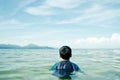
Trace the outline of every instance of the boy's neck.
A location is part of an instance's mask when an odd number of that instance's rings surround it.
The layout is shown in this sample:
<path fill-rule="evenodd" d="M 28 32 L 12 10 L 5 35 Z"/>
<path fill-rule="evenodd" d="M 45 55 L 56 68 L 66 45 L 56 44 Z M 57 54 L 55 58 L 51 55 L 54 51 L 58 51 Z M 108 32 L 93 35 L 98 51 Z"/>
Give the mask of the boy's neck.
<path fill-rule="evenodd" d="M 64 59 L 62 60 L 65 61 L 69 61 L 69 58 L 68 60 Z"/>

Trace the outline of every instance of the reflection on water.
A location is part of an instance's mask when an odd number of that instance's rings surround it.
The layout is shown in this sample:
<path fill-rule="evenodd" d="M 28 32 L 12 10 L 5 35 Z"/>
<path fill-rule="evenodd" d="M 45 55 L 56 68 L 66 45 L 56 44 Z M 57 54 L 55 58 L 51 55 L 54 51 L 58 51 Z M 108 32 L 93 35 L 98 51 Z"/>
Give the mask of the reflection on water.
<path fill-rule="evenodd" d="M 88 75 L 86 75 L 79 73 L 74 74 L 76 75 L 71 76 L 71 79 L 62 79 L 52 76 L 52 72 L 50 71 L 49 70 L 54 63 L 60 60 L 58 56 L 58 50 L 51 50 L 29 49 L 0 49 L 0 80 L 103 80 L 120 80 L 120 50 L 101 50 L 89 50 L 87 49 L 73 50 L 73 56 L 71 59 L 72 62 L 74 62 L 79 65 L 79 67 Z"/>

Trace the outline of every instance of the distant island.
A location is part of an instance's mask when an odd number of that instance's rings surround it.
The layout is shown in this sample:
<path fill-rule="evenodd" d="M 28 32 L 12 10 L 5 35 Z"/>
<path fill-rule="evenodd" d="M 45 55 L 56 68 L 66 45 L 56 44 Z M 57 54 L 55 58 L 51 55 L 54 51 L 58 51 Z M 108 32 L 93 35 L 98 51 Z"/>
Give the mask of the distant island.
<path fill-rule="evenodd" d="M 45 46 L 39 46 L 34 44 L 30 44 L 25 46 L 21 46 L 12 44 L 0 44 L 0 49 L 54 49 L 56 48 Z"/>

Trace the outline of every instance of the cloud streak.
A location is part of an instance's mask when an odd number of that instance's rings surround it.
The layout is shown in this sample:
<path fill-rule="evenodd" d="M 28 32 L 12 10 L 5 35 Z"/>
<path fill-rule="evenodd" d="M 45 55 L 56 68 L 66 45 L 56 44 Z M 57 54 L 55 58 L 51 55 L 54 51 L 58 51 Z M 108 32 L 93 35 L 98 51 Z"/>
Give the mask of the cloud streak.
<path fill-rule="evenodd" d="M 118 18 L 120 13 L 120 10 L 119 9 L 113 10 L 102 10 L 102 7 L 98 6 L 99 5 L 94 5 L 94 6 L 84 11 L 83 12 L 82 14 L 84 15 L 80 15 L 74 18 L 72 18 L 68 20 L 59 21 L 58 24 L 77 24 L 75 23 L 80 24 L 78 23 L 82 24 L 80 23 L 85 24 L 95 24 L 99 23 L 97 24 L 104 22 L 108 22 Z"/>
<path fill-rule="evenodd" d="M 53 12 L 51 7 L 50 9 L 50 7 L 46 5 L 41 5 L 43 6 L 34 7 L 30 7 L 25 10 L 25 12 L 26 12 L 33 15 L 40 15 L 44 16 L 49 15 L 53 15 L 54 14 L 54 10 Z"/>
<path fill-rule="evenodd" d="M 66 9 L 71 9 L 75 8 L 79 6 L 79 0 L 46 0 L 42 5 L 31 7 L 26 8 L 25 11 L 26 12 L 32 15 L 40 15 L 44 16 L 42 15 L 46 16 L 51 15 L 55 15 L 55 12 L 57 15 L 57 11 L 56 8 L 59 9 L 57 8 Z"/>
<path fill-rule="evenodd" d="M 83 6 L 81 5 L 86 4 L 84 5 L 89 4 L 87 3 L 91 1 L 86 0 L 82 1 L 78 0 L 64 0 L 66 1 L 62 0 L 61 1 L 57 0 L 46 0 L 42 5 L 30 7 L 26 8 L 25 11 L 26 12 L 32 15 L 40 16 L 44 16 L 46 17 L 50 16 L 54 17 L 52 16 L 57 16 L 66 15 L 65 17 L 66 18 L 60 19 L 62 20 L 57 20 L 57 17 L 55 20 L 52 18 L 50 18 L 48 25 L 49 24 L 93 24 L 110 23 L 118 18 L 120 13 L 120 10 L 118 9 L 106 8 L 109 6 L 107 5 L 106 7 L 105 3 L 116 3 L 113 1 L 105 1 L 103 5 L 103 2 L 99 2 L 99 1 L 97 2 L 93 1 L 93 4 L 92 4 L 86 7 L 88 8 L 83 8 Z M 68 15 L 70 14 L 75 16 L 73 17 L 67 16 L 67 13 Z M 59 11 L 57 10 L 56 9 L 56 8 L 60 10 Z M 67 20 L 66 16 L 67 17 L 69 17 Z M 60 8 L 62 9 L 59 9 Z"/>
<path fill-rule="evenodd" d="M 59 8 L 68 9 L 75 8 L 79 6 L 79 2 L 81 1 L 77 0 L 46 0 L 46 4 L 50 6 L 51 7 L 55 7 Z"/>

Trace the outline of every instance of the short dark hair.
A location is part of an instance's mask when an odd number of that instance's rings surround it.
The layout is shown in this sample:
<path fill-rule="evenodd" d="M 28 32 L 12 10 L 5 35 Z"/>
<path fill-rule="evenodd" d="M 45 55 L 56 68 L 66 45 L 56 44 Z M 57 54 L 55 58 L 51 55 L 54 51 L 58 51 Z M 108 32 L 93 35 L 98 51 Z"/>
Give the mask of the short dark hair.
<path fill-rule="evenodd" d="M 59 50 L 60 57 L 66 60 L 69 60 L 72 55 L 72 51 L 70 47 L 68 46 L 62 46 Z"/>

